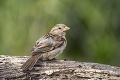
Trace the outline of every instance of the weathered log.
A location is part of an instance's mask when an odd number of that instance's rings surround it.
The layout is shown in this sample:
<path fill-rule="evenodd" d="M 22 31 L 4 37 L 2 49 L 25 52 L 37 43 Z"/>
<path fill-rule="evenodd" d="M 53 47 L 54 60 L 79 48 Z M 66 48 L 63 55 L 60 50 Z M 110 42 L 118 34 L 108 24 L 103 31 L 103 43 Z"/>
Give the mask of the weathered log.
<path fill-rule="evenodd" d="M 1 55 L 0 58 L 0 80 L 32 80 L 70 80 L 68 79 L 75 80 L 80 80 L 80 79 L 84 80 L 90 79 L 94 80 L 103 79 L 120 80 L 120 67 L 118 67 L 107 65 L 95 63 L 80 62 L 72 61 L 61 60 L 45 61 L 38 61 L 36 65 L 35 65 L 33 70 L 29 71 L 23 72 L 21 68 L 20 68 L 22 64 L 26 61 L 28 57 L 26 56 L 7 56 Z"/>

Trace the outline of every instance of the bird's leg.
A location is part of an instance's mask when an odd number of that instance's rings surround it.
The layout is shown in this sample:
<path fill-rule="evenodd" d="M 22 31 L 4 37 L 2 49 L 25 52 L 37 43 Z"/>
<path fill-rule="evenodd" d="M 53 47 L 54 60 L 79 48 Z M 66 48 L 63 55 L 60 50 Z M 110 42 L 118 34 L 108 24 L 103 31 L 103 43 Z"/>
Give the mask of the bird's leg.
<path fill-rule="evenodd" d="M 69 61 L 69 59 L 64 59 L 64 61 Z"/>
<path fill-rule="evenodd" d="M 59 60 L 55 58 L 54 58 L 51 60 Z"/>
<path fill-rule="evenodd" d="M 59 59 L 53 58 L 52 59 L 48 59 L 48 61 L 54 61 Z"/>
<path fill-rule="evenodd" d="M 43 66 L 43 62 L 46 60 L 38 59 L 37 64 L 36 62 L 35 67 L 39 66 Z"/>

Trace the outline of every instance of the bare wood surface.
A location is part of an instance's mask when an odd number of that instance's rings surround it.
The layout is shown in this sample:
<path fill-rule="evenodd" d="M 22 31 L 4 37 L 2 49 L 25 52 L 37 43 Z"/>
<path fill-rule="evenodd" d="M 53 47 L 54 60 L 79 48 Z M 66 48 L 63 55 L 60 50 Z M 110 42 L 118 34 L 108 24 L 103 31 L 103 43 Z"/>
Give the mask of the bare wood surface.
<path fill-rule="evenodd" d="M 32 71 L 23 72 L 21 68 L 20 70 L 21 65 L 26 61 L 28 57 L 22 56 L 8 56 L 0 55 L 0 80 L 102 80 L 109 80 L 107 79 L 114 80 L 120 80 L 120 67 L 110 66 L 111 65 L 106 65 L 95 63 L 78 62 L 74 61 L 55 60 L 53 61 L 43 61 L 45 62 L 38 61 L 38 63 L 37 63 Z"/>

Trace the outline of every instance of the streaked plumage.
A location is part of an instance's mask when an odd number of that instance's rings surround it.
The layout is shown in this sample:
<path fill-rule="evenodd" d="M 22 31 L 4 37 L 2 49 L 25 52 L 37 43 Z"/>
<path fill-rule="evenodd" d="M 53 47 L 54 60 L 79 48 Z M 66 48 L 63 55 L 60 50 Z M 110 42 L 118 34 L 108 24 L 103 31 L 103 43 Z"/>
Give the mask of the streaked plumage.
<path fill-rule="evenodd" d="M 50 60 L 56 57 L 61 53 L 63 53 L 61 52 L 65 49 L 67 42 L 67 41 L 65 37 L 66 31 L 70 29 L 70 28 L 63 24 L 58 24 L 54 26 L 49 33 L 37 40 L 36 43 L 31 51 L 31 54 L 28 60 L 23 64 L 21 68 L 24 70 L 30 70 L 34 67 L 35 63 L 39 60 L 37 59 L 46 60 Z"/>

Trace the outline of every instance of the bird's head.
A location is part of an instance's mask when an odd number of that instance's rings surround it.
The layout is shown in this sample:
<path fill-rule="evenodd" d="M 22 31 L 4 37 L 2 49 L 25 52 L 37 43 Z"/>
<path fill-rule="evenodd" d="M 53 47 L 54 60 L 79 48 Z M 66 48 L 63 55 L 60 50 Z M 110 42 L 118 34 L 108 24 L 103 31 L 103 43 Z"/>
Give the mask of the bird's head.
<path fill-rule="evenodd" d="M 55 34 L 61 36 L 65 36 L 67 30 L 68 31 L 70 28 L 63 24 L 59 24 L 55 25 L 51 30 L 50 33 Z"/>

